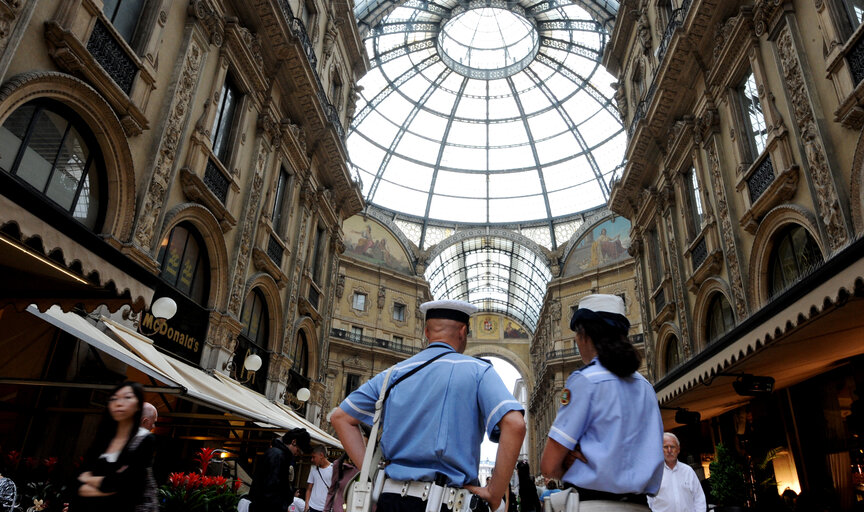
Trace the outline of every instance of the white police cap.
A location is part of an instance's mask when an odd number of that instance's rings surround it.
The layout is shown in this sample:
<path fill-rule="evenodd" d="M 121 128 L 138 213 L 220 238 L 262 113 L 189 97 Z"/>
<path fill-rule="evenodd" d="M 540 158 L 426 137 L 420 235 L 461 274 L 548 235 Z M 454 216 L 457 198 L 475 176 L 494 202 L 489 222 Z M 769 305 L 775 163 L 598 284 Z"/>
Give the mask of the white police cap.
<path fill-rule="evenodd" d="M 467 324 L 469 323 L 469 317 L 478 311 L 478 307 L 468 302 L 457 300 L 439 300 L 422 303 L 420 306 L 420 311 L 425 314 L 425 319 L 441 318 L 455 320 Z"/>

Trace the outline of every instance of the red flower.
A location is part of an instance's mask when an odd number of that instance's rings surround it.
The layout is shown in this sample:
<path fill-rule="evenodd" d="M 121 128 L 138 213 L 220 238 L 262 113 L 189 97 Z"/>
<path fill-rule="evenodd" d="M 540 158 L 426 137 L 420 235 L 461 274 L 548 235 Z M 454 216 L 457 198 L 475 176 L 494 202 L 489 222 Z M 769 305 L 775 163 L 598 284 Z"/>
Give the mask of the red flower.
<path fill-rule="evenodd" d="M 183 485 L 184 481 L 184 474 L 175 472 L 170 474 L 168 479 L 173 488 L 177 488 L 182 485 Z"/>
<path fill-rule="evenodd" d="M 186 488 L 187 490 L 191 490 L 199 486 L 201 482 L 200 481 L 200 475 L 197 473 L 188 473 L 185 480 Z"/>
<path fill-rule="evenodd" d="M 52 472 L 55 467 L 58 463 L 59 461 L 57 457 L 48 457 L 44 459 L 43 458 L 42 464 L 47 468 L 48 472 Z"/>
<path fill-rule="evenodd" d="M 13 450 L 12 450 L 8 452 L 6 456 L 7 460 L 11 466 L 16 466 L 19 461 L 21 457 L 21 453 L 17 451 Z"/>
<path fill-rule="evenodd" d="M 205 474 L 208 467 L 214 455 L 215 449 L 205 447 L 200 449 L 195 459 L 200 465 L 200 470 L 201 474 Z"/>
<path fill-rule="evenodd" d="M 27 467 L 31 469 L 35 469 L 39 465 L 39 461 L 37 458 L 33 457 L 26 457 L 24 460 Z"/>
<path fill-rule="evenodd" d="M 237 492 L 241 486 L 242 485 L 242 481 L 240 479 L 236 479 L 233 483 L 233 488 L 234 492 Z"/>

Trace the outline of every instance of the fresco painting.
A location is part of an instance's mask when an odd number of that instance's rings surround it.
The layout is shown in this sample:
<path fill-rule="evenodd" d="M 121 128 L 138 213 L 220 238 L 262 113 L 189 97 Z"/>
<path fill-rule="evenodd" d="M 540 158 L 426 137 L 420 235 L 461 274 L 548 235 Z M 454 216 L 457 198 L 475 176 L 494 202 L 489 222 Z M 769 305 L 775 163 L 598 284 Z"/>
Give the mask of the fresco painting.
<path fill-rule="evenodd" d="M 529 339 L 529 334 L 523 327 L 517 323 L 506 319 L 503 334 L 504 339 Z"/>
<path fill-rule="evenodd" d="M 353 216 L 345 221 L 343 228 L 345 235 L 345 255 L 405 274 L 413 274 L 412 268 L 400 244 L 392 234 L 377 222 L 357 216 Z"/>
<path fill-rule="evenodd" d="M 630 232 L 631 226 L 629 221 L 619 216 L 602 222 L 596 225 L 591 229 L 580 239 L 571 252 L 565 268 L 565 275 L 572 275 L 618 262 L 630 258 L 627 252 L 630 242 Z"/>

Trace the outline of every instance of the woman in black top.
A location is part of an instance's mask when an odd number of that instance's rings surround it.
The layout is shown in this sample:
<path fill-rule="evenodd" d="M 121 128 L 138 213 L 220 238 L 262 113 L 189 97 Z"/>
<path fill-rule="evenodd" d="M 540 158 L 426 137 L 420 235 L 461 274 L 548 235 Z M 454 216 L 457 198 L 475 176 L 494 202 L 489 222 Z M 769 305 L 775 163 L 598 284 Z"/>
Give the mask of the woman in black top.
<path fill-rule="evenodd" d="M 103 511 L 132 512 L 140 505 L 147 504 L 137 510 L 156 510 L 155 496 L 145 496 L 148 480 L 152 478 L 151 469 L 155 444 L 154 436 L 140 426 L 144 398 L 142 386 L 135 382 L 124 382 L 114 389 L 108 400 L 108 407 L 95 439 L 86 457 L 79 478 L 78 498 L 71 508 L 73 512 L 81 511 L 98 512 Z"/>

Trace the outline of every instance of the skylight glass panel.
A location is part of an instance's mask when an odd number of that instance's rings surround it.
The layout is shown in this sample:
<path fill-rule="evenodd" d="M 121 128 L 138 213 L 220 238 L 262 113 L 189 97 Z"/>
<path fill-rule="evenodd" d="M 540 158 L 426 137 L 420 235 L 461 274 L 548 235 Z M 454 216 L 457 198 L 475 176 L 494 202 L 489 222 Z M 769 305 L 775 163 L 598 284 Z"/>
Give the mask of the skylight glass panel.
<path fill-rule="evenodd" d="M 490 179 L 490 185 L 489 196 L 495 198 L 501 198 L 533 195 L 538 194 L 542 194 L 542 188 L 538 179 L 536 170 L 508 173 L 501 173 L 493 175 Z"/>
<path fill-rule="evenodd" d="M 411 215 L 422 216 L 425 214 L 425 206 L 428 195 L 424 193 L 411 190 L 401 186 L 395 185 L 387 181 L 380 181 L 376 195 L 382 197 L 382 201 L 377 201 L 384 207 L 403 212 Z M 367 181 L 367 177 L 364 177 L 364 186 Z M 371 184 L 372 179 L 368 180 Z"/>
<path fill-rule="evenodd" d="M 466 196 L 482 198 L 486 196 L 486 176 L 483 174 L 477 174 L 457 172 L 451 172 L 443 170 L 439 170 L 436 177 L 434 192 L 438 194 L 458 196 Z"/>
<path fill-rule="evenodd" d="M 584 174 L 584 157 L 553 165 L 543 166 L 542 170 L 543 176 L 547 191 L 551 192 L 561 190 L 570 187 L 588 178 Z"/>
<path fill-rule="evenodd" d="M 602 204 L 606 202 L 599 185 L 595 182 L 588 183 L 561 191 L 548 193 L 548 197 L 553 216 L 563 215 L 563 212 L 586 209 L 592 205 Z"/>
<path fill-rule="evenodd" d="M 489 200 L 490 222 L 517 222 L 521 220 L 528 220 L 541 219 L 547 216 L 545 204 L 542 196 L 536 195 L 525 198 L 507 199 L 493 199 Z"/>
<path fill-rule="evenodd" d="M 437 195 L 433 197 L 429 214 L 430 217 L 457 222 L 484 223 L 487 221 L 486 212 L 486 201 L 473 199 L 456 198 Z"/>
<path fill-rule="evenodd" d="M 596 145 L 598 170 L 608 175 L 622 160 L 626 139 L 614 110 L 600 111 L 612 100 L 611 77 L 598 64 L 607 36 L 600 27 L 610 28 L 614 10 L 586 2 L 589 11 L 570 3 L 538 3 L 533 0 L 458 3 L 454 0 L 435 0 L 433 4 L 406 2 L 389 13 L 380 9 L 365 20 L 372 25 L 410 20 L 385 35 L 362 27 L 373 70 L 358 84 L 364 87 L 354 130 L 349 132 L 348 151 L 366 153 L 350 159 L 367 172 L 363 175 L 365 199 L 386 208 L 409 202 L 411 215 L 430 216 L 421 227 L 421 237 L 428 248 L 435 220 L 443 223 L 546 222 L 546 227 L 537 224 L 538 232 L 547 231 L 550 221 L 598 206 L 605 200 L 594 173 L 585 164 L 567 166 L 573 158 L 586 152 L 573 137 L 571 122 L 583 129 L 590 145 Z M 537 159 L 556 175 L 546 181 L 546 190 L 564 194 L 550 200 L 552 219 L 546 207 Z M 384 197 L 411 187 L 424 198 Z M 432 11 L 440 7 L 448 9 L 459 6 L 451 17 L 443 19 Z M 538 22 L 570 19 L 583 21 L 552 27 Z M 363 106 L 371 99 L 373 112 L 367 116 Z M 437 167 L 441 178 L 433 184 L 430 177 Z M 578 201 L 567 201 L 566 194 L 581 194 Z M 392 97 L 387 96 L 387 87 L 399 87 Z M 367 138 L 372 144 L 352 143 L 357 138 Z M 541 38 L 559 40 L 541 46 Z M 490 69 L 503 78 L 490 79 Z M 380 78 L 382 69 L 392 84 Z M 423 64 L 431 54 L 438 60 Z M 357 1 L 367 8 L 370 0 Z M 520 104 L 527 118 L 521 119 Z M 423 27 L 427 21 L 438 25 Z M 431 41 L 412 45 L 411 41 Z"/>

